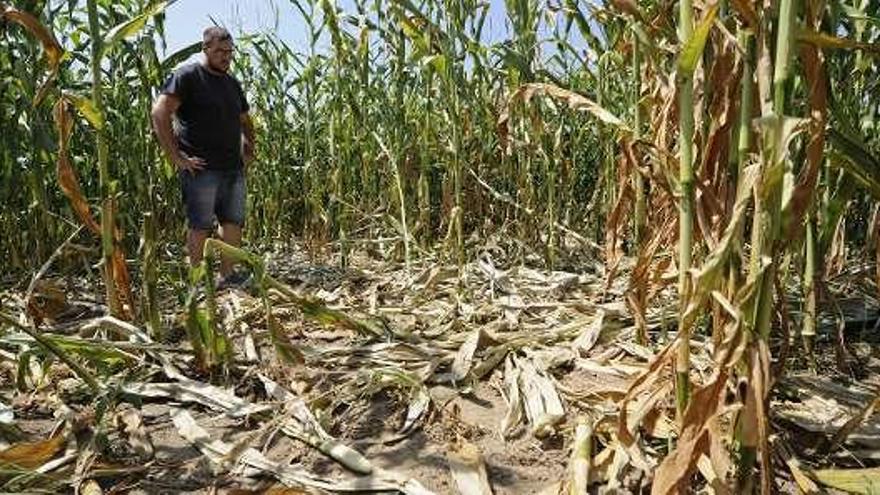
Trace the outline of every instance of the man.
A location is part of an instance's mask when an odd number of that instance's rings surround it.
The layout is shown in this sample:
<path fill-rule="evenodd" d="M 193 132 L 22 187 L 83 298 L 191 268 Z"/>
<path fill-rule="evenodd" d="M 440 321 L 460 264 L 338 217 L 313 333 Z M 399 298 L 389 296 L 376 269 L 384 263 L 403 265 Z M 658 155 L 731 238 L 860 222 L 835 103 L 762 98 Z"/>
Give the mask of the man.
<path fill-rule="evenodd" d="M 205 242 L 213 230 L 215 215 L 220 227 L 220 236 L 224 242 L 234 246 L 240 245 L 245 215 L 245 170 L 254 158 L 254 130 L 249 114 L 249 106 L 240 84 L 229 72 L 234 47 L 232 37 L 225 28 L 209 27 L 203 33 L 204 61 L 185 66 L 175 71 L 162 87 L 152 109 L 152 123 L 160 144 L 170 162 L 178 168 L 188 223 L 187 249 L 192 266 L 201 262 Z M 233 274 L 233 261 L 223 256 L 220 269 L 221 286 L 243 282 L 241 274 Z M 177 119 L 176 133 L 172 126 L 173 115 Z"/>

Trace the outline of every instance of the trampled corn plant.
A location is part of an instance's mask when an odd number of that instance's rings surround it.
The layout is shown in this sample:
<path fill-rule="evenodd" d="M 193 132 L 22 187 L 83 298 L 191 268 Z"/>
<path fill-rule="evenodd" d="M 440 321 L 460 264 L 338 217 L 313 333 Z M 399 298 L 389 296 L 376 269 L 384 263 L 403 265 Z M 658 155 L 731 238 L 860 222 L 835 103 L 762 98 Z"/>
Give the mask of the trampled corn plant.
<path fill-rule="evenodd" d="M 762 490 L 769 491 L 770 467 L 768 448 L 767 398 L 774 379 L 769 370 L 773 308 L 786 303 L 774 288 L 784 260 L 800 251 L 802 238 L 808 240 L 806 288 L 809 319 L 815 318 L 814 274 L 816 262 L 809 211 L 817 196 L 826 149 L 828 98 L 825 62 L 828 48 L 867 48 L 857 42 L 820 33 L 819 19 L 828 13 L 824 2 L 780 2 L 778 11 L 737 2 L 729 3 L 727 26 L 740 30 L 736 52 L 727 48 L 733 37 L 718 35 L 713 22 L 704 23 L 707 47 L 701 66 L 693 59 L 692 73 L 710 89 L 679 106 L 679 157 L 682 167 L 678 187 L 683 187 L 693 172 L 696 200 L 691 208 L 692 221 L 683 215 L 679 225 L 679 265 L 681 309 L 680 333 L 674 345 L 680 354 L 675 367 L 683 385 L 690 373 L 686 355 L 691 327 L 711 299 L 718 310 L 713 314 L 719 367 L 713 381 L 694 390 L 694 399 L 684 408 L 687 396 L 682 386 L 678 395 L 680 417 L 685 432 L 698 432 L 713 420 L 705 400 L 713 404 L 730 376 L 737 374 L 749 384 L 743 413 L 738 417 L 739 435 L 740 489 L 749 491 L 756 457 L 761 456 Z M 651 188 L 665 187 L 662 173 L 668 173 L 672 151 L 667 120 L 671 92 L 661 93 L 664 83 L 654 79 L 648 94 L 663 94 L 666 98 L 652 110 L 654 148 L 646 158 L 654 162 Z M 677 448 L 657 472 L 654 490 L 663 494 L 686 475 L 673 462 L 697 454 L 695 438 L 688 433 L 679 437 Z M 679 37 L 679 101 L 689 100 L 689 79 L 681 77 L 682 61 L 696 44 Z M 613 2 L 619 13 L 635 19 L 663 15 L 649 7 L 640 13 L 634 3 Z M 720 85 L 715 75 L 726 71 L 742 73 L 738 90 Z M 843 166 L 856 169 L 857 156 L 872 156 L 864 144 L 851 147 Z M 632 275 L 637 284 L 649 283 L 643 267 L 651 263 L 650 257 L 641 259 Z M 742 239 L 749 229 L 746 217 L 753 187 L 755 202 L 750 244 Z M 725 208 L 723 182 L 737 184 L 736 201 Z M 689 256 L 709 252 L 698 269 L 687 272 Z M 660 21 L 648 26 L 654 36 L 670 34 Z M 684 213 L 691 200 L 684 190 L 676 199 Z M 700 16 L 709 20 L 715 5 L 708 4 Z M 751 103 L 757 93 L 759 119 L 755 119 Z M 663 66 L 663 59 L 648 56 L 649 64 Z M 790 117 L 791 112 L 805 112 L 810 119 Z M 752 58 L 751 39 L 755 39 L 756 57 Z M 757 91 L 753 93 L 753 73 L 757 80 Z M 694 156 L 686 156 L 695 141 Z M 853 170 L 850 176 L 870 175 Z M 664 352 L 664 359 L 672 360 L 672 353 Z M 727 276 L 719 277 L 728 263 Z M 792 62 L 800 54 L 800 65 Z M 852 55 L 836 55 L 845 60 Z M 695 114 L 695 126 L 689 120 Z"/>
<path fill-rule="evenodd" d="M 877 114 L 876 76 L 877 4 L 783 0 L 770 9 L 765 2 L 550 2 L 515 0 L 503 2 L 509 32 L 487 34 L 488 5 L 479 2 L 358 0 L 353 2 L 293 0 L 291 4 L 305 24 L 309 41 L 301 52 L 271 33 L 238 37 L 237 71 L 245 83 L 258 127 L 259 158 L 249 176 L 248 241 L 256 245 L 305 237 L 316 252 L 328 247 L 344 255 L 361 247 L 407 264 L 435 249 L 462 267 L 483 242 L 480 235 L 507 228 L 510 255 L 538 253 L 553 267 L 572 239 L 594 251 L 589 239 L 606 240 L 607 281 L 620 272 L 626 245 L 635 258 L 626 297 L 646 344 L 657 340 L 644 323 L 655 297 L 679 283 L 679 337 L 659 353 L 652 374 L 675 370 L 681 431 L 674 452 L 656 473 L 660 493 L 689 477 L 695 462 L 683 468 L 674 461 L 697 459 L 720 440 L 714 428 L 727 387 L 736 379 L 746 384 L 742 412 L 735 419 L 742 487 L 749 487 L 758 457 L 765 491 L 770 470 L 766 400 L 774 378 L 768 371 L 775 337 L 774 310 L 786 301 L 775 291 L 783 260 L 804 268 L 801 286 L 805 299 L 804 337 L 809 354 L 825 277 L 841 268 L 847 247 L 864 245 L 871 203 L 880 191 Z M 102 267 L 114 270 L 123 247 L 132 252 L 137 232 L 144 232 L 144 317 L 158 331 L 155 288 L 162 274 L 161 248 L 179 241 L 182 226 L 175 171 L 159 160 L 146 117 L 155 89 L 174 65 L 199 48 L 198 42 L 160 61 L 156 41 L 163 31 L 160 2 L 54 2 L 27 17 L 4 4 L 0 40 L 0 121 L 5 132 L 0 157 L 2 181 L 26 187 L 0 189 L 0 245 L 14 266 L 23 267 L 45 257 L 67 234 L 63 217 L 75 217 L 101 236 Z M 271 312 L 275 297 L 292 301 L 308 316 L 378 337 L 386 330 L 303 299 L 268 276 L 260 259 L 234 251 L 256 274 L 269 328 L 281 354 L 294 360 L 303 357 L 285 339 Z M 690 370 L 688 337 L 710 329 L 715 334 L 716 372 L 702 384 Z M 229 357 L 221 332 L 196 314 L 192 343 L 213 366 Z M 52 164 L 60 170 L 61 188 L 50 185 Z M 107 275 L 107 289 L 122 285 L 115 270 Z M 32 43 L 18 24 L 25 24 L 43 43 Z M 211 242 L 211 251 L 229 249 Z M 111 293 L 107 305 L 119 309 Z"/>

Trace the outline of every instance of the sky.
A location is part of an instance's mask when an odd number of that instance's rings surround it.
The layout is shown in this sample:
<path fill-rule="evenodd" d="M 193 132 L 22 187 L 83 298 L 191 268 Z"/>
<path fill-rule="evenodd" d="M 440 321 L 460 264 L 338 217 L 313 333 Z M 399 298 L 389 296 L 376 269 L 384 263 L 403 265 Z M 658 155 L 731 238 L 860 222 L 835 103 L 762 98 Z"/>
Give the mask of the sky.
<path fill-rule="evenodd" d="M 277 34 L 296 51 L 305 51 L 307 40 L 305 24 L 299 12 L 289 0 L 178 0 L 166 9 L 166 36 L 168 44 L 166 54 L 170 54 L 200 39 L 202 30 L 206 27 L 212 25 L 212 18 L 232 31 L 233 35 L 241 33 L 252 34 L 257 32 L 274 30 L 277 22 Z M 485 32 L 490 38 L 503 38 L 506 31 L 506 18 L 504 0 L 489 0 L 490 10 L 486 21 Z M 350 1 L 343 0 L 339 3 L 344 8 L 351 5 Z M 354 12 L 354 8 L 348 8 L 349 12 Z"/>
<path fill-rule="evenodd" d="M 200 40 L 202 30 L 213 24 L 212 18 L 232 31 L 236 36 L 240 32 L 250 33 L 274 30 L 276 16 L 279 20 L 278 33 L 284 39 L 297 45 L 305 41 L 302 20 L 294 14 L 295 10 L 288 1 L 260 0 L 178 0 L 166 9 L 166 32 L 167 50 L 169 54 L 192 43 Z"/>

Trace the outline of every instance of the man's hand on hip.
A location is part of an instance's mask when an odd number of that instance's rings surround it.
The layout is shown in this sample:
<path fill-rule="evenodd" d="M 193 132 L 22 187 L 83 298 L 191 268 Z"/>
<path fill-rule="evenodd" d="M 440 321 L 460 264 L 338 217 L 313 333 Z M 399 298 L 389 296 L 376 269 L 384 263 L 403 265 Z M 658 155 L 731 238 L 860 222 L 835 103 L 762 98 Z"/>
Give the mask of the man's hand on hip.
<path fill-rule="evenodd" d="M 179 153 L 173 163 L 182 171 L 188 171 L 193 174 L 203 169 L 207 164 L 205 160 L 201 158 L 188 156 L 183 153 Z"/>

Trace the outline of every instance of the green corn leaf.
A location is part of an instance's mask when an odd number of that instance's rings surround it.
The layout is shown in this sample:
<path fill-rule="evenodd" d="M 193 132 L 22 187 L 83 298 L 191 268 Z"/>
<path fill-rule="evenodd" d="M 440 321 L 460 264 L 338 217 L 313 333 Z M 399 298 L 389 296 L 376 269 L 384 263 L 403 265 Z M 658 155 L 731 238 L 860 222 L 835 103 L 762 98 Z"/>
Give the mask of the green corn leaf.
<path fill-rule="evenodd" d="M 29 349 L 19 353 L 18 358 L 16 377 L 16 385 L 20 391 L 25 391 L 28 387 L 28 378 L 31 377 L 31 370 L 30 366 L 31 360 L 37 353 L 37 349 Z"/>
<path fill-rule="evenodd" d="M 97 107 L 91 99 L 69 92 L 65 91 L 62 96 L 76 108 L 96 130 L 100 130 L 104 128 L 105 119 L 103 114 Z"/>
<path fill-rule="evenodd" d="M 59 336 L 52 336 L 51 339 L 59 348 L 69 353 L 77 355 L 85 359 L 98 369 L 101 373 L 108 374 L 118 371 L 119 367 L 123 364 L 132 361 L 132 358 L 119 350 L 111 347 L 106 347 L 84 342 L 79 342 Z"/>
<path fill-rule="evenodd" d="M 131 19 L 120 24 L 110 30 L 105 38 L 103 47 L 105 51 L 112 48 L 116 44 L 122 40 L 133 36 L 143 29 L 150 18 L 163 11 L 168 5 L 169 1 L 162 1 L 151 4 L 145 10 L 145 11 Z"/>
<path fill-rule="evenodd" d="M 701 57 L 707 41 L 710 31 L 718 12 L 719 8 L 717 3 L 708 9 L 708 11 L 697 27 L 693 34 L 682 49 L 678 62 L 678 69 L 681 76 L 688 77 L 692 77 L 698 62 Z"/>
<path fill-rule="evenodd" d="M 163 73 L 166 74 L 172 70 L 179 64 L 187 59 L 194 54 L 199 52 L 202 48 L 202 42 L 200 41 L 191 44 L 166 57 L 160 64 Z"/>
<path fill-rule="evenodd" d="M 433 55 L 426 57 L 422 61 L 423 66 L 431 66 L 437 73 L 444 74 L 446 73 L 447 63 L 447 59 L 445 55 Z"/>
<path fill-rule="evenodd" d="M 841 160 L 831 160 L 831 164 L 840 166 L 860 184 L 876 199 L 880 199 L 880 160 L 869 151 L 864 143 L 856 137 L 846 135 L 836 129 L 829 129 L 829 140 L 836 151 L 845 159 Z"/>

